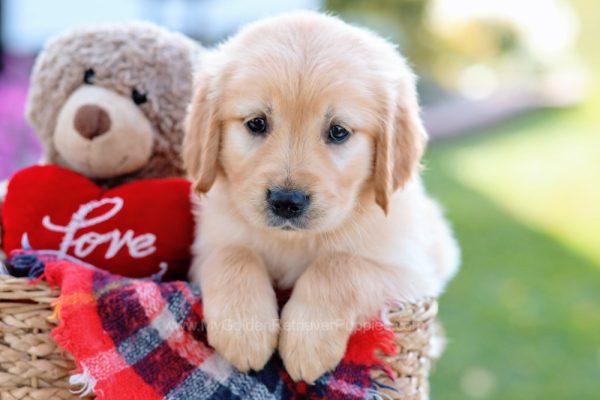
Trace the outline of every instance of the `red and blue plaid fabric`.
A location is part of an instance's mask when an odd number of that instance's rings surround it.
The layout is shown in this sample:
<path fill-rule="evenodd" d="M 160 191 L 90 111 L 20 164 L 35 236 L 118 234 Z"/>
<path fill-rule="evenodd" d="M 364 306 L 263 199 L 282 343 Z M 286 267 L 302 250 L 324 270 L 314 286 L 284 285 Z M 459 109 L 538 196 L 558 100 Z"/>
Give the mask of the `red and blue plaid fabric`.
<path fill-rule="evenodd" d="M 389 354 L 395 350 L 392 332 L 379 322 L 355 333 L 350 340 L 346 356 L 334 371 L 323 376 L 313 385 L 293 382 L 287 374 L 279 357 L 275 355 L 262 371 L 245 374 L 238 371 L 212 349 L 207 343 L 206 332 L 202 320 L 202 306 L 199 289 L 185 282 L 160 283 L 150 279 L 138 280 L 124 278 L 64 261 L 48 261 L 45 267 L 45 279 L 52 285 L 60 285 L 61 295 L 55 306 L 61 324 L 53 331 L 53 336 L 60 345 L 73 355 L 79 370 L 71 378 L 71 383 L 82 385 L 82 392 L 94 392 L 99 399 L 121 400 L 188 399 L 357 399 L 380 398 L 377 392 L 377 383 L 371 377 L 372 368 L 386 368 L 374 354 L 377 349 Z"/>

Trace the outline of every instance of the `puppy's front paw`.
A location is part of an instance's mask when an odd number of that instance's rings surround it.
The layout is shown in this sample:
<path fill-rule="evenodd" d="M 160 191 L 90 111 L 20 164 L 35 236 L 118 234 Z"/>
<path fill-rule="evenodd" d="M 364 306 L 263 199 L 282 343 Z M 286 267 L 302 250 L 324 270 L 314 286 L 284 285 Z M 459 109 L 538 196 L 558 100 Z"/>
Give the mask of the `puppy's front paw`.
<path fill-rule="evenodd" d="M 206 316 L 208 342 L 214 349 L 240 371 L 245 372 L 252 370 L 261 370 L 271 357 L 277 346 L 279 331 L 279 322 L 275 304 L 267 304 L 254 306 L 247 304 L 237 304 L 236 309 L 224 308 L 219 312 L 211 312 L 212 318 Z"/>
<path fill-rule="evenodd" d="M 281 320 L 282 331 L 280 336 L 279 353 L 290 376 L 296 381 L 303 380 L 310 384 L 314 383 L 320 376 L 336 367 L 343 357 L 351 331 L 347 322 L 342 319 L 336 319 L 323 313 L 318 306 L 311 309 L 299 301 L 294 301 L 293 297 L 283 309 Z"/>
<path fill-rule="evenodd" d="M 192 278 L 200 284 L 203 296 L 204 319 L 207 325 L 208 343 L 219 353 L 241 371 L 256 370 L 262 369 L 276 349 L 279 331 L 279 325 L 277 301 L 267 270 L 261 257 L 248 248 L 236 246 L 228 246 L 212 252 L 204 262 L 193 269 Z"/>

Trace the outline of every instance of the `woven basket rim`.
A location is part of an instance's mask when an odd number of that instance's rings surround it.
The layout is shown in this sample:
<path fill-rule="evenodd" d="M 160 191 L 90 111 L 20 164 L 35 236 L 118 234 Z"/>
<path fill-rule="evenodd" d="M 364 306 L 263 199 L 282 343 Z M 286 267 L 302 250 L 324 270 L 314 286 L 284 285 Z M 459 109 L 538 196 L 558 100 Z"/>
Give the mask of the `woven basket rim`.
<path fill-rule="evenodd" d="M 12 398 L 49 398 L 66 399 L 75 398 L 68 390 L 68 376 L 75 368 L 72 357 L 56 346 L 49 334 L 54 325 L 47 319 L 53 313 L 52 303 L 57 300 L 59 292 L 43 281 L 33 283 L 27 279 L 4 275 L 0 275 L 0 392 L 14 393 Z M 398 351 L 392 356 L 381 355 L 396 376 L 393 380 L 384 370 L 377 370 L 373 372 L 374 379 L 386 386 L 396 387 L 397 391 L 390 391 L 382 387 L 380 394 L 391 399 L 414 400 L 426 400 L 428 396 L 428 378 L 431 367 L 437 356 L 432 349 L 432 338 L 436 335 L 441 335 L 437 321 L 438 304 L 436 298 L 427 298 L 415 303 L 394 303 L 387 311 L 386 319 L 394 333 Z"/>

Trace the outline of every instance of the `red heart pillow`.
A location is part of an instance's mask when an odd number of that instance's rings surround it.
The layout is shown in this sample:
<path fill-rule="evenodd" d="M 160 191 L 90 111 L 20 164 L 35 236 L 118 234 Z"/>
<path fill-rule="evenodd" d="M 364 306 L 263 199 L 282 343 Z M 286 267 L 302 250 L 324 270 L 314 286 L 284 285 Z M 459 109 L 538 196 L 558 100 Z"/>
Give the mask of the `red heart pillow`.
<path fill-rule="evenodd" d="M 21 248 L 22 238 L 25 233 L 33 250 L 54 250 L 61 254 L 66 254 L 113 273 L 133 277 L 145 277 L 159 271 L 161 263 L 166 263 L 168 269 L 165 279 L 185 279 L 190 262 L 194 230 L 194 221 L 191 209 L 190 182 L 176 178 L 139 180 L 110 189 L 101 188 L 87 178 L 72 171 L 56 166 L 32 166 L 20 171 L 11 178 L 2 208 L 3 233 L 3 248 L 8 256 L 12 250 Z"/>

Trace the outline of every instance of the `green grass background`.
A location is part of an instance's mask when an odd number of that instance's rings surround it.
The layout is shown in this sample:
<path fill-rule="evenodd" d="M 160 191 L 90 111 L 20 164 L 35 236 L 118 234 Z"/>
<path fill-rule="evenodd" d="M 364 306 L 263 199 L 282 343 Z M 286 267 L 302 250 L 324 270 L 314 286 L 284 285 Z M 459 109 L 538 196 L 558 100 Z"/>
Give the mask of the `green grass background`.
<path fill-rule="evenodd" d="M 433 143 L 426 158 L 426 179 L 430 192 L 442 202 L 454 227 L 463 252 L 462 269 L 441 300 L 440 312 L 449 338 L 448 348 L 432 376 L 432 398 L 437 399 L 557 400 L 576 399 L 600 399 L 600 92 L 597 81 L 591 80 L 589 99 L 582 105 L 570 110 L 543 110 L 514 119 L 501 125 L 453 139 Z M 579 50 L 594 80 L 600 72 L 600 2 L 593 0 L 573 1 L 582 21 L 582 35 Z"/>

